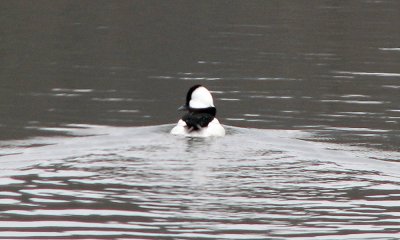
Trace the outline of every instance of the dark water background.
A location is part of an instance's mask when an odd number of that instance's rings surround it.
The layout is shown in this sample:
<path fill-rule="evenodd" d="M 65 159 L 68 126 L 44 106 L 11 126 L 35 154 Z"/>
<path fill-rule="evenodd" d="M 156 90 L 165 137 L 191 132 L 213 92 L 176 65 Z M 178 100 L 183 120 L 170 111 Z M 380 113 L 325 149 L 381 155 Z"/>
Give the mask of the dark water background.
<path fill-rule="evenodd" d="M 249 127 L 280 129 L 307 129 L 321 131 L 336 140 L 373 144 L 398 150 L 399 110 L 400 48 L 400 7 L 398 1 L 356 1 L 348 2 L 326 1 L 256 1 L 246 2 L 234 1 L 202 2 L 187 1 L 137 1 L 103 2 L 93 3 L 89 1 L 2 1 L 1 6 L 1 114 L 2 140 L 34 136 L 41 133 L 35 131 L 35 127 L 56 126 L 68 123 L 80 123 L 133 126 L 161 124 L 175 122 L 177 117 L 175 110 L 181 103 L 188 87 L 200 83 L 217 92 L 215 96 L 221 120 L 226 124 Z"/>
<path fill-rule="evenodd" d="M 366 159 L 392 164 L 396 170 L 400 145 L 400 1 L 354 1 L 0 1 L 0 151 L 3 174 L 4 198 L 0 204 L 0 237 L 135 237 L 156 239 L 215 238 L 233 239 L 312 238 L 336 239 L 345 236 L 361 239 L 397 239 L 400 225 L 400 174 L 376 171 L 374 162 L 369 169 L 358 169 L 349 172 L 339 167 L 331 169 L 331 164 L 314 162 L 330 158 L 328 153 L 311 157 L 322 149 L 318 143 L 339 143 L 342 152 L 350 155 L 348 163 L 355 157 L 347 147 L 366 147 L 360 152 L 373 152 Z M 233 138 L 222 140 L 210 151 L 210 143 L 178 141 L 174 146 L 166 133 L 171 126 L 161 125 L 176 122 L 179 116 L 175 109 L 182 104 L 188 87 L 200 83 L 212 90 L 220 121 L 225 125 L 246 128 L 256 128 L 260 132 L 227 127 Z M 291 131 L 296 130 L 308 135 L 313 144 L 306 156 L 284 148 L 285 142 L 278 137 Z M 205 186 L 184 185 L 194 176 L 181 169 L 200 167 L 198 162 L 209 160 L 222 162 L 199 179 L 207 179 Z M 109 126 L 86 134 L 105 135 L 93 149 L 92 139 L 63 138 L 59 136 L 83 135 L 75 130 L 94 125 Z M 250 143 L 254 134 L 281 144 L 272 150 L 260 142 Z M 176 144 L 199 147 L 204 153 L 178 152 Z M 139 126 L 153 126 L 161 132 L 156 138 L 166 142 L 157 142 L 148 131 L 143 132 Z M 272 189 L 259 188 L 258 180 L 267 186 L 269 181 L 284 183 Z M 325 197 L 335 204 L 327 206 L 325 214 L 313 204 L 325 204 Z M 358 208 L 344 214 L 353 199 L 359 199 Z M 289 136 L 288 144 L 301 148 L 306 147 Z M 382 198 L 381 202 L 369 205 L 367 196 Z M 90 208 L 84 201 L 94 201 L 93 208 L 100 211 L 84 212 Z M 230 152 L 223 148 L 230 144 L 242 146 Z M 108 150 L 108 139 L 124 139 L 111 144 L 114 148 Z M 48 201 L 37 200 L 41 188 Z M 157 209 L 170 212 L 171 216 L 157 215 Z M 34 160 L 34 164 L 18 167 L 13 165 Z M 163 170 L 162 160 L 174 167 Z M 127 135 L 112 135 L 123 128 Z M 238 199 L 230 198 L 229 192 L 241 195 Z M 81 145 L 93 150 L 89 153 L 77 146 Z M 142 214 L 123 214 L 128 209 Z M 178 201 L 169 201 L 174 196 L 180 196 Z M 163 187 L 151 184 L 164 182 Z M 216 215 L 208 216 L 209 211 L 215 211 Z M 286 200 L 290 206 L 279 205 Z M 131 141 L 131 147 L 121 144 Z M 41 150 L 33 146 L 48 146 Z M 88 230 L 79 233 L 75 228 Z M 72 154 L 58 154 L 67 150 Z M 102 162 L 110 164 L 99 168 Z M 324 196 L 324 190 L 333 195 Z M 76 215 L 71 209 L 80 209 Z"/>

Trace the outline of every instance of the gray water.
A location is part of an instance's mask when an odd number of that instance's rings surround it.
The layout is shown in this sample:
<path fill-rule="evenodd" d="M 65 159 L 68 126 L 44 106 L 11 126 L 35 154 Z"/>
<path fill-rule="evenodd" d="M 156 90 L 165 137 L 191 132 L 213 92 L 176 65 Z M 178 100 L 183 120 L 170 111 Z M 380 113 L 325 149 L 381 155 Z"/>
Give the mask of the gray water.
<path fill-rule="evenodd" d="M 399 134 L 400 104 L 400 1 L 76 1 L 1 1 L 0 10 L 0 238 L 193 239 L 400 239 L 400 139 Z M 187 89 L 194 84 L 203 84 L 212 91 L 218 111 L 217 116 L 227 129 L 225 138 L 200 139 L 172 136 L 168 133 L 180 116 L 175 109 L 183 103 Z"/>

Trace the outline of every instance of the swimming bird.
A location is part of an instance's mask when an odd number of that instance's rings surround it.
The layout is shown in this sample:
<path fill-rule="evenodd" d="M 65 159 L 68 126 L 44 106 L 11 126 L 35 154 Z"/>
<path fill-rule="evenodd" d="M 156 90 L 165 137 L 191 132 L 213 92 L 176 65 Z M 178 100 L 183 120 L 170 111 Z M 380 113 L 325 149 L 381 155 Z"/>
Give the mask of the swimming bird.
<path fill-rule="evenodd" d="M 200 137 L 221 136 L 225 136 L 225 130 L 216 117 L 216 109 L 214 105 L 212 96 L 208 89 L 201 85 L 193 85 L 188 91 L 186 97 L 186 103 L 177 110 L 187 111 L 187 113 L 180 119 L 175 127 L 171 130 L 171 134 L 180 135 Z"/>

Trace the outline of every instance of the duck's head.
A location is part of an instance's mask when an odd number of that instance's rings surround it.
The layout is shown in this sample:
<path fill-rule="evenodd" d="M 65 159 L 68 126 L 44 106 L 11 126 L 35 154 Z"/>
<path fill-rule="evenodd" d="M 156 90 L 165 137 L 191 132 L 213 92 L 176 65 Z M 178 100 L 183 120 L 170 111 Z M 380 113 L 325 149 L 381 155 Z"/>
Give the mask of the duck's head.
<path fill-rule="evenodd" d="M 201 85 L 193 85 L 188 91 L 186 97 L 186 103 L 177 110 L 189 110 L 194 109 L 192 110 L 200 109 L 215 108 L 212 96 L 208 89 Z"/>

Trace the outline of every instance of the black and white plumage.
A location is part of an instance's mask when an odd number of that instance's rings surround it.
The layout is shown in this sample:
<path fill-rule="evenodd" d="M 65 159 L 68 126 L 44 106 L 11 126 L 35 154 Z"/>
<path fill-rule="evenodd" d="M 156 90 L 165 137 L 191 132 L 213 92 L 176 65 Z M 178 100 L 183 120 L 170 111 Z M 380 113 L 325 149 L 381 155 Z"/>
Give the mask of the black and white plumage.
<path fill-rule="evenodd" d="M 225 136 L 225 130 L 216 118 L 216 109 L 213 103 L 213 99 L 211 94 L 204 86 L 200 85 L 195 85 L 188 90 L 186 97 L 186 103 L 178 110 L 186 110 L 187 112 L 178 123 L 171 131 L 172 134 L 179 135 L 198 136 L 202 137 L 215 136 Z"/>

